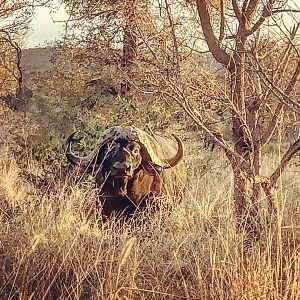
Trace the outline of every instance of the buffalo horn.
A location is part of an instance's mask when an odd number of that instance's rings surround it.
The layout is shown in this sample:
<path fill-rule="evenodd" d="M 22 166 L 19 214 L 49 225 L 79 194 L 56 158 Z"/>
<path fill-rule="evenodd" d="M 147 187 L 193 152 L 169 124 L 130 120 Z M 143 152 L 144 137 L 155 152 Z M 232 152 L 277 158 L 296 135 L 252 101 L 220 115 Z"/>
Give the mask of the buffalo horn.
<path fill-rule="evenodd" d="M 161 159 L 162 163 L 163 163 L 162 168 L 165 169 L 171 168 L 177 165 L 181 160 L 183 156 L 184 152 L 184 147 L 182 142 L 180 138 L 179 138 L 175 135 L 173 135 L 173 136 L 177 142 L 178 148 L 177 152 L 174 157 L 167 159 Z"/>
<path fill-rule="evenodd" d="M 68 161 L 75 165 L 79 165 L 83 168 L 87 168 L 91 165 L 92 161 L 94 158 L 96 153 L 93 150 L 89 155 L 82 157 L 76 155 L 72 152 L 71 147 L 71 143 L 76 132 L 77 131 L 75 131 L 68 136 L 65 142 L 66 154 Z"/>

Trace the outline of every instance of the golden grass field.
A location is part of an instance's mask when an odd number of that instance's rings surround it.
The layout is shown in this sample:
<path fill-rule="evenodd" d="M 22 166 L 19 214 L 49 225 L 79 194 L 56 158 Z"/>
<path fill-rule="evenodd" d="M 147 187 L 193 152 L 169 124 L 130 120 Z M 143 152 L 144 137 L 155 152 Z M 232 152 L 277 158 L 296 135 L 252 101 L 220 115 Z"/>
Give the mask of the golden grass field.
<path fill-rule="evenodd" d="M 220 150 L 212 153 L 205 151 L 189 158 L 189 185 L 184 200 L 179 203 L 166 197 L 158 200 L 163 202 L 174 201 L 174 209 L 170 212 L 163 208 L 155 214 L 142 216 L 143 222 L 132 221 L 122 225 L 119 220 L 112 219 L 104 223 L 96 218 L 95 205 L 96 193 L 91 182 L 85 179 L 75 170 L 69 175 L 41 187 L 33 180 L 26 180 L 16 159 L 7 148 L 3 148 L 0 159 L 0 299 L 144 299 L 287 299 L 300 299 L 300 259 L 299 255 L 300 221 L 300 198 L 299 154 L 292 166 L 288 168 L 280 183 L 280 210 L 277 228 L 272 230 L 265 228 L 260 238 L 250 246 L 244 243 L 244 233 L 236 231 L 233 206 L 231 198 L 232 182 L 230 168 Z M 269 154 L 263 170 L 269 174 L 280 156 L 280 149 L 274 148 Z M 28 155 L 22 166 L 34 174 L 39 167 Z"/>

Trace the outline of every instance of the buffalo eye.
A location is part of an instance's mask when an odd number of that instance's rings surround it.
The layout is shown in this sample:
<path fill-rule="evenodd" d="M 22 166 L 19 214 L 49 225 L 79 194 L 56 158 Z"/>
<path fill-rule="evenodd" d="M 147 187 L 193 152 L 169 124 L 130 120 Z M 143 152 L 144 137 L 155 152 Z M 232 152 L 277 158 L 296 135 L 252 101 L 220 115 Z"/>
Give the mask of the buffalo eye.
<path fill-rule="evenodd" d="M 138 145 L 129 145 L 128 149 L 132 154 L 136 156 L 140 153 L 140 149 Z"/>
<path fill-rule="evenodd" d="M 134 155 L 138 155 L 140 153 L 140 149 L 136 147 L 137 148 L 132 149 L 132 154 Z"/>

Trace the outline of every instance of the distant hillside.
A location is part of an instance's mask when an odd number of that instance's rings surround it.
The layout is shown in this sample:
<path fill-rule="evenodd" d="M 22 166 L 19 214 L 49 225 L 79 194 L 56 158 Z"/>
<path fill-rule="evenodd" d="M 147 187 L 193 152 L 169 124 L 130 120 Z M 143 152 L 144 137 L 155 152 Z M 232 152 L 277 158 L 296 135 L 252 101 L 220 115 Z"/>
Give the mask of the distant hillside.
<path fill-rule="evenodd" d="M 25 74 L 29 72 L 41 72 L 46 71 L 50 69 L 54 66 L 54 62 L 52 56 L 52 50 L 49 48 L 34 48 L 30 49 L 23 49 L 22 52 L 22 67 Z"/>

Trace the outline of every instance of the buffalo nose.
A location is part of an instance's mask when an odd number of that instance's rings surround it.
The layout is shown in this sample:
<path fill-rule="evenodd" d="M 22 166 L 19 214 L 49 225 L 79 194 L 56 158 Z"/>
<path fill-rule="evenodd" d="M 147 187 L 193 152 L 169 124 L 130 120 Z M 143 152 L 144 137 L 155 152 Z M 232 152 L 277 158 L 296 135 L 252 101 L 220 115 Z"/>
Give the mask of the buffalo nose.
<path fill-rule="evenodd" d="M 129 172 L 130 171 L 130 167 L 129 163 L 125 162 L 117 162 L 113 164 L 113 169 L 117 171 Z"/>

